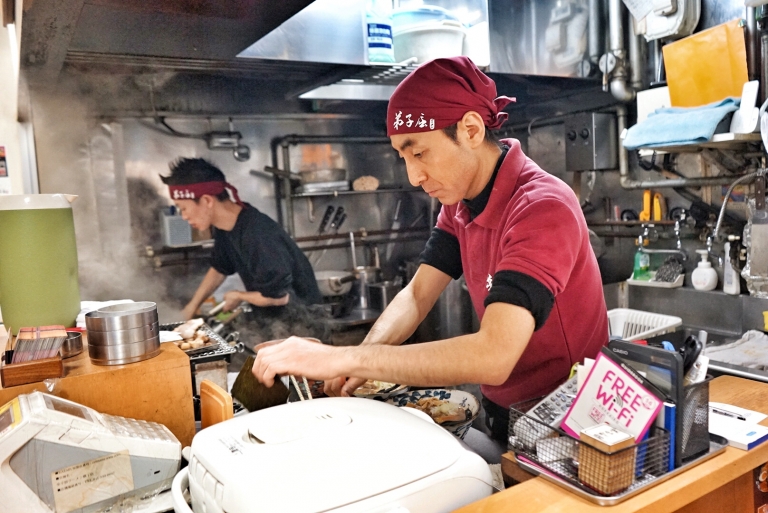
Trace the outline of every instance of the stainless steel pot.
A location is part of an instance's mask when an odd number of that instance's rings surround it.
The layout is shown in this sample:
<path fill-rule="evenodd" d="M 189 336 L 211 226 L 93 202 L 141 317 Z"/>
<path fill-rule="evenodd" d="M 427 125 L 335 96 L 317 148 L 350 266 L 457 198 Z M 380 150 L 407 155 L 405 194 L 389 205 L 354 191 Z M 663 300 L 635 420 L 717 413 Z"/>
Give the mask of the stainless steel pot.
<path fill-rule="evenodd" d="M 370 304 L 371 308 L 382 311 L 387 307 L 397 293 L 402 289 L 401 285 L 391 281 L 384 281 L 379 283 L 371 283 L 367 285 Z"/>
<path fill-rule="evenodd" d="M 358 307 L 362 309 L 366 309 L 370 308 L 370 299 L 368 285 L 382 281 L 381 280 L 381 270 L 379 267 L 371 266 L 359 266 L 354 268 L 353 272 L 356 280 L 355 283 L 359 299 L 358 303 Z"/>
<path fill-rule="evenodd" d="M 315 276 L 318 287 L 322 295 L 326 297 L 341 296 L 346 294 L 351 290 L 352 282 L 357 278 L 354 274 L 344 271 L 316 271 Z"/>

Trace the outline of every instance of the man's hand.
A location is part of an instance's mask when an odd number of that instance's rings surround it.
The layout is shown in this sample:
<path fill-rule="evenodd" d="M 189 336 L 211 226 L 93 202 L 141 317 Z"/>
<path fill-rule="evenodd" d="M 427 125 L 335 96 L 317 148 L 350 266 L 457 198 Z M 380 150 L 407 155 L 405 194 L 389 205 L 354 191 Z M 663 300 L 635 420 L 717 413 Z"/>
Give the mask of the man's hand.
<path fill-rule="evenodd" d="M 270 388 L 274 383 L 275 377 L 279 375 L 290 375 L 303 376 L 314 379 L 329 380 L 336 378 L 341 374 L 338 365 L 342 348 L 336 348 L 297 337 L 290 337 L 281 342 L 273 341 L 257 345 L 254 349 L 257 354 L 252 370 L 255 377 Z"/>
<path fill-rule="evenodd" d="M 230 311 L 237 307 L 243 300 L 242 291 L 236 291 L 232 290 L 234 291 L 229 291 L 224 294 L 224 298 L 225 304 L 223 308 L 224 311 Z"/>
<path fill-rule="evenodd" d="M 350 378 L 341 377 L 324 382 L 324 391 L 326 395 L 333 397 L 349 397 L 353 396 L 355 390 L 361 386 L 367 380 L 360 378 Z"/>

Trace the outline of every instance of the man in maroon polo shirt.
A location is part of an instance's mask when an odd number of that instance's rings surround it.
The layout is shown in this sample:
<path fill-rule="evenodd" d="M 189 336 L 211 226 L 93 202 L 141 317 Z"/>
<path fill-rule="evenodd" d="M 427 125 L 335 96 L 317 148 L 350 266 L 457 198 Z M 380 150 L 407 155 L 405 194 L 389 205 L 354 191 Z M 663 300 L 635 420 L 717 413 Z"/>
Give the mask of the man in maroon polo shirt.
<path fill-rule="evenodd" d="M 512 99 L 497 95 L 495 84 L 466 57 L 433 60 L 419 67 L 400 84 L 390 99 L 387 116 L 388 136 L 405 163 L 410 182 L 441 202 L 442 208 L 413 279 L 383 313 L 359 347 L 329 347 L 293 337 L 280 344 L 260 350 L 252 372 L 270 386 L 276 374 L 295 374 L 325 380 L 327 394 L 348 396 L 368 378 L 423 387 L 480 383 L 493 437 L 506 441 L 508 408 L 512 404 L 549 393 L 567 378 L 572 364 L 596 355 L 608 339 L 608 322 L 598 264 L 590 245 L 587 226 L 576 196 L 566 184 L 547 173 L 525 156 L 517 139 L 494 140 L 490 130 L 498 129 L 508 116 L 502 110 Z M 451 279 L 458 279 L 463 273 L 480 323 L 479 332 L 444 340 L 401 346 L 423 320 Z"/>

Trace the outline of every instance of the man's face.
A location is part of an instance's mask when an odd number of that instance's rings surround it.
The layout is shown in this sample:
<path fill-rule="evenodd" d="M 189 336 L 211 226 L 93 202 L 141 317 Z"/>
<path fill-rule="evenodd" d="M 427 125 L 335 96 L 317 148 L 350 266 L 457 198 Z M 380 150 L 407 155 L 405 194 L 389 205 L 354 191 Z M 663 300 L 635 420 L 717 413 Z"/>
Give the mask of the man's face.
<path fill-rule="evenodd" d="M 476 172 L 477 162 L 469 148 L 459 139 L 459 143 L 455 142 L 441 130 L 408 134 L 395 134 L 390 137 L 392 145 L 405 161 L 409 182 L 414 186 L 420 186 L 432 197 L 436 197 L 443 205 L 453 205 L 466 198 Z"/>
<path fill-rule="evenodd" d="M 182 217 L 185 220 L 194 228 L 200 231 L 206 230 L 211 226 L 212 216 L 212 209 L 210 208 L 210 201 L 206 201 L 206 197 L 205 195 L 198 201 L 187 199 L 181 199 L 173 200 Z"/>

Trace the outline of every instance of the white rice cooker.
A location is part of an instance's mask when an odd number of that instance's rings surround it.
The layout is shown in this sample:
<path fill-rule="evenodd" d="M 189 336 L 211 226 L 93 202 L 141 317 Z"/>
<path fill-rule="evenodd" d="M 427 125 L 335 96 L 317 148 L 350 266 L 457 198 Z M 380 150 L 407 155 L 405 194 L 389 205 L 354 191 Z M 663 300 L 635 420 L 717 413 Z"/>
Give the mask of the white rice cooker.
<path fill-rule="evenodd" d="M 188 486 L 193 509 L 194 513 L 307 512 L 448 512 L 492 494 L 492 477 L 488 465 L 480 456 L 468 450 L 451 434 L 431 421 L 392 405 L 363 398 L 324 398 L 281 405 L 234 418 L 203 430 L 194 437 L 189 457 L 189 466 L 177 474 L 172 486 L 174 508 L 177 513 L 189 513 L 190 509 L 182 495 Z"/>

